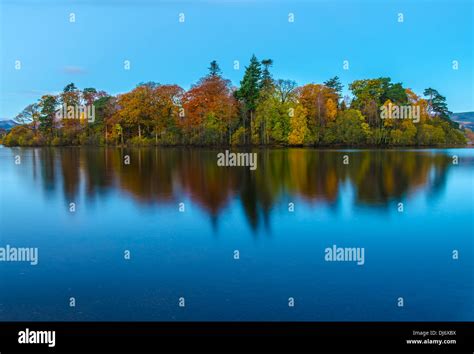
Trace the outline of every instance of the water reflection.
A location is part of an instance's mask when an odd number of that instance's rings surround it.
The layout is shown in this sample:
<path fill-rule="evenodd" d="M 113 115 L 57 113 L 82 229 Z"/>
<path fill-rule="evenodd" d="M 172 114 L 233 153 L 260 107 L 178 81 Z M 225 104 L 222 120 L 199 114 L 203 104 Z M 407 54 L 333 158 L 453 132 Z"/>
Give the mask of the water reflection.
<path fill-rule="evenodd" d="M 0 266 L 0 279 L 3 288 L 13 290 L 0 292 L 0 320 L 200 320 L 299 320 L 464 321 L 473 319 L 473 192 L 474 149 L 434 150 L 350 150 L 276 149 L 258 150 L 258 169 L 217 167 L 217 149 L 139 149 L 59 148 L 16 149 L 0 148 L 0 244 L 36 247 L 41 251 L 39 265 L 34 267 L 20 262 Z M 349 262 L 325 262 L 325 248 L 334 246 L 365 248 L 365 262 L 362 267 Z M 79 311 L 72 311 L 63 301 L 73 295 L 81 300 Z M 184 311 L 176 306 L 176 300 L 184 294 L 191 305 Z M 401 310 L 395 305 L 399 296 L 406 297 L 408 306 Z M 288 296 L 296 297 L 298 305 L 290 309 L 287 305 Z M 123 259 L 124 250 L 132 250 L 131 262 Z M 186 202 L 186 213 L 178 213 L 179 202 Z M 406 206 L 403 214 L 396 210 L 400 200 Z M 295 202 L 295 213 L 288 213 L 289 202 Z M 459 155 L 459 166 L 452 163 L 452 154 Z M 76 213 L 70 213 L 70 202 L 77 203 Z M 241 257 L 237 262 L 232 255 L 238 249 Z M 452 259 L 453 250 L 459 251 L 459 260 Z M 130 155 L 130 165 L 123 164 L 125 155 Z M 21 157 L 21 164 L 14 164 L 16 155 Z M 344 155 L 349 157 L 348 165 L 344 164 Z"/>
<path fill-rule="evenodd" d="M 119 192 L 127 194 L 143 207 L 189 200 L 205 211 L 216 224 L 220 213 L 235 197 L 240 202 L 250 226 L 254 229 L 261 223 L 267 223 L 272 210 L 278 204 L 286 204 L 297 199 L 309 204 L 322 203 L 336 208 L 344 187 L 348 185 L 353 189 L 353 205 L 383 209 L 394 201 L 399 201 L 420 190 L 429 195 L 435 195 L 445 186 L 447 173 L 452 166 L 452 157 L 446 154 L 415 150 L 410 151 L 374 150 L 343 151 L 306 149 L 258 150 L 258 167 L 255 172 L 243 167 L 219 167 L 216 162 L 218 150 L 177 148 L 169 149 L 45 148 L 32 149 L 11 149 L 12 153 L 21 155 L 23 164 L 31 165 L 28 175 L 40 183 L 48 196 L 57 188 L 61 188 L 65 204 L 79 199 L 81 193 L 85 202 L 92 202 L 106 193 Z M 124 163 L 126 155 L 130 156 L 130 164 Z M 348 163 L 344 164 L 344 155 L 348 155 Z"/>

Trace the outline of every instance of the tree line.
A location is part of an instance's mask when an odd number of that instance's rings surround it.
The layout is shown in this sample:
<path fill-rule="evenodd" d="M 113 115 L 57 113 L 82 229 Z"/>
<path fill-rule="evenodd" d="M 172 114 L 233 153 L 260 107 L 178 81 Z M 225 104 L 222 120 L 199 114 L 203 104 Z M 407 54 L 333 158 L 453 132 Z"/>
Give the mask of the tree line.
<path fill-rule="evenodd" d="M 270 59 L 259 60 L 253 54 L 238 88 L 232 86 L 230 80 L 224 78 L 217 62 L 211 61 L 207 76 L 203 77 L 187 91 L 177 85 L 166 85 L 153 82 L 140 83 L 130 92 L 113 96 L 93 88 L 78 89 L 73 83 L 68 84 L 59 95 L 45 95 L 37 102 L 29 105 L 14 119 L 22 124 L 13 128 L 3 139 L 3 144 L 10 146 L 112 145 L 119 146 L 175 145 L 215 146 L 243 145 L 318 146 L 340 145 L 345 146 L 411 146 L 466 145 L 466 138 L 456 124 L 450 120 L 446 99 L 435 89 L 427 88 L 421 96 L 386 77 L 353 81 L 349 86 L 352 97 L 342 96 L 343 86 L 337 76 L 319 84 L 313 82 L 299 87 L 294 80 L 274 79 L 270 70 L 274 62 Z M 382 107 L 402 107 L 411 106 L 420 108 L 418 120 L 400 118 L 396 116 L 388 118 L 381 116 Z M 93 107 L 95 113 L 92 122 L 82 110 L 79 116 L 57 118 L 64 108 L 80 106 Z"/>

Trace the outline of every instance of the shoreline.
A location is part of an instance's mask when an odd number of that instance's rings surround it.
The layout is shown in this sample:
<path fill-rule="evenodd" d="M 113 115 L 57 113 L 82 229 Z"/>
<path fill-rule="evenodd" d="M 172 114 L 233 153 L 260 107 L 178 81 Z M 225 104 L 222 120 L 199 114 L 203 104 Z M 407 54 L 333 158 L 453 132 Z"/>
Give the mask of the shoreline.
<path fill-rule="evenodd" d="M 17 148 L 80 148 L 89 149 L 87 148 L 97 149 L 169 149 L 176 149 L 217 150 L 223 149 L 230 150 L 294 150 L 298 149 L 307 150 L 319 150 L 323 151 L 338 150 L 358 150 L 362 151 L 367 150 L 396 150 L 400 151 L 413 150 L 426 150 L 463 149 L 474 149 L 474 145 L 449 145 L 441 146 L 437 145 L 425 146 L 382 146 L 372 145 L 356 146 L 342 145 L 320 146 L 280 146 L 276 145 L 266 146 L 262 145 L 258 146 L 248 145 L 232 146 L 226 145 L 218 146 L 212 145 L 208 146 L 204 145 L 159 145 L 147 146 L 127 145 L 123 146 L 117 145 L 63 145 L 53 146 L 49 145 L 29 146 L 7 146 L 0 144 L 0 148 L 8 148 L 12 149 Z"/>

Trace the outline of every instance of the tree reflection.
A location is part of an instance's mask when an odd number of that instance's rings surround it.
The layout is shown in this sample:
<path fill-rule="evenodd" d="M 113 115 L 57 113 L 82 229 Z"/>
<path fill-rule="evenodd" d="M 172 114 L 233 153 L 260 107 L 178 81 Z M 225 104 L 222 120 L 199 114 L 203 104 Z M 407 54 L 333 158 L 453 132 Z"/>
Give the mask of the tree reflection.
<path fill-rule="evenodd" d="M 348 183 L 354 188 L 354 205 L 384 208 L 394 200 L 399 200 L 422 188 L 435 195 L 444 185 L 451 158 L 447 155 L 425 151 L 366 150 L 348 151 L 301 149 L 278 149 L 252 150 L 258 154 L 258 168 L 254 172 L 245 167 L 219 167 L 216 162 L 220 150 L 179 148 L 136 149 L 94 148 L 34 149 L 31 161 L 36 179 L 38 175 L 46 192 L 54 190 L 61 181 L 66 202 L 78 199 L 78 194 L 83 192 L 85 201 L 93 201 L 108 192 L 124 193 L 132 197 L 135 202 L 148 206 L 177 203 L 185 199 L 189 199 L 207 213 L 216 225 L 220 214 L 233 200 L 241 204 L 250 226 L 256 230 L 262 223 L 268 226 L 271 213 L 276 206 L 282 204 L 286 206 L 289 201 L 299 199 L 306 203 L 320 203 L 336 206 L 342 187 Z M 349 157 L 348 165 L 343 163 L 344 154 Z M 130 156 L 130 164 L 125 163 L 125 156 Z"/>

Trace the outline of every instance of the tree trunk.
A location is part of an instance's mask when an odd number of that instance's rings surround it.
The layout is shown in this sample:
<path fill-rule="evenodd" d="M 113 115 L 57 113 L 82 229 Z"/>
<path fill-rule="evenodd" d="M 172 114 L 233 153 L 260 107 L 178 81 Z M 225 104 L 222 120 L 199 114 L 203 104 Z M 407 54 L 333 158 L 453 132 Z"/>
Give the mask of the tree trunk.
<path fill-rule="evenodd" d="M 248 142 L 250 146 L 251 142 L 252 143 L 251 137 L 252 131 L 251 133 L 252 128 L 253 118 L 253 113 L 254 115 L 253 109 L 250 113 L 250 120 L 249 124 L 250 138 Z"/>

